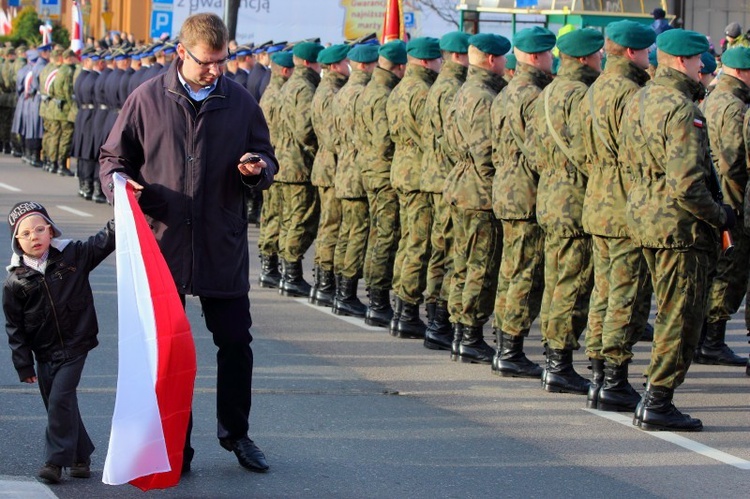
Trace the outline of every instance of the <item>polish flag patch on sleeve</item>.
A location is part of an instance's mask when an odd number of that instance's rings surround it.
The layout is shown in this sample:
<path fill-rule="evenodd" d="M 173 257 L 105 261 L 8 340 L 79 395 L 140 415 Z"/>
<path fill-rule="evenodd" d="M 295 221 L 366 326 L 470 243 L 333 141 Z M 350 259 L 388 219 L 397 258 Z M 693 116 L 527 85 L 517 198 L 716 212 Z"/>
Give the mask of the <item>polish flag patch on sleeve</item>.
<path fill-rule="evenodd" d="M 701 129 L 705 127 L 705 124 L 703 120 L 699 118 L 695 118 L 693 122 L 694 126 Z"/>

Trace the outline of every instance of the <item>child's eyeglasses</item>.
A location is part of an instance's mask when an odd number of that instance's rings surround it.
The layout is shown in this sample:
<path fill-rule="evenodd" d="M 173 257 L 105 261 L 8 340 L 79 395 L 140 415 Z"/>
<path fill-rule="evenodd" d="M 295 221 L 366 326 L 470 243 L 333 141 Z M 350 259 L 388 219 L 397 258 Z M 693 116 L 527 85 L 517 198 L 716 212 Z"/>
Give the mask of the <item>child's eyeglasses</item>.
<path fill-rule="evenodd" d="M 16 237 L 18 239 L 24 239 L 26 240 L 31 239 L 33 233 L 39 236 L 40 236 L 46 232 L 50 225 L 39 225 L 30 230 L 25 230 L 17 234 Z"/>

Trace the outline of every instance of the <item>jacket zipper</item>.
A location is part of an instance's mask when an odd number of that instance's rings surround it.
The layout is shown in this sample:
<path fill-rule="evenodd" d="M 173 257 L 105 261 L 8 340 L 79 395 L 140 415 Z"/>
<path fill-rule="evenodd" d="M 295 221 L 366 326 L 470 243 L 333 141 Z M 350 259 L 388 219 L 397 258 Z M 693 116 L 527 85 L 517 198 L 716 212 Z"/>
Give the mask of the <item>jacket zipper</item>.
<path fill-rule="evenodd" d="M 65 346 L 61 331 L 60 329 L 58 317 L 56 311 L 55 305 L 53 300 L 45 277 L 43 275 L 42 280 L 44 285 L 45 291 L 49 300 L 51 308 L 54 318 L 56 328 L 62 349 L 66 347 Z"/>

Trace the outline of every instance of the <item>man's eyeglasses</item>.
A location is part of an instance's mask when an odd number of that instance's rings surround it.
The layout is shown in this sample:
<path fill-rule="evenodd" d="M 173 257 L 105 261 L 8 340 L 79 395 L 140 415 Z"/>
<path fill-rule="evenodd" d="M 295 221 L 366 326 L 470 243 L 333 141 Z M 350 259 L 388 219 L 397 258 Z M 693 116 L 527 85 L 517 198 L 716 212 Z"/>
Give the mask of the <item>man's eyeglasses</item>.
<path fill-rule="evenodd" d="M 183 47 L 187 53 L 194 61 L 199 67 L 204 68 L 209 68 L 214 66 L 218 69 L 220 69 L 226 64 L 228 60 L 228 56 L 225 58 L 217 61 L 209 62 L 205 62 L 200 60 L 193 55 L 186 46 L 183 45 Z"/>
<path fill-rule="evenodd" d="M 32 235 L 40 236 L 44 234 L 48 229 L 51 225 L 39 225 L 30 230 L 25 230 L 17 234 L 16 237 L 18 239 L 22 239 L 27 240 L 31 239 Z"/>

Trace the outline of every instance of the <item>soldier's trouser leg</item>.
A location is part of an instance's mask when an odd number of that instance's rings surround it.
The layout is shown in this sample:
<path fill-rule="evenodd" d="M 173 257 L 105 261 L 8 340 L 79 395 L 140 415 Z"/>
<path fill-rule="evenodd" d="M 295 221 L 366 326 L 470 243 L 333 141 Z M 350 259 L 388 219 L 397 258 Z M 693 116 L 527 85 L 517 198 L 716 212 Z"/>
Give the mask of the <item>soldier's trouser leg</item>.
<path fill-rule="evenodd" d="M 398 213 L 399 217 L 400 237 L 398 241 L 398 245 L 394 259 L 393 272 L 393 283 L 392 287 L 394 294 L 398 295 L 400 291 L 401 283 L 402 268 L 404 260 L 404 257 L 410 232 L 410 228 L 408 222 L 407 208 L 408 204 L 407 199 L 407 193 L 396 189 L 399 208 Z"/>
<path fill-rule="evenodd" d="M 704 307 L 707 291 L 706 272 L 710 257 L 708 253 L 690 248 L 680 251 L 665 249 L 653 249 L 643 248 L 643 254 L 652 277 L 658 312 L 655 323 L 654 338 L 650 365 L 649 384 L 674 389 L 683 382 L 693 357 L 704 318 Z"/>
<path fill-rule="evenodd" d="M 466 224 L 465 219 L 468 213 L 463 209 L 454 206 L 450 206 L 451 220 L 453 228 L 453 271 L 450 284 L 450 291 L 448 299 L 448 309 L 450 316 L 450 322 L 454 324 L 459 323 L 463 311 L 462 302 L 462 297 L 464 285 L 466 281 L 466 252 L 468 245 L 468 239 L 464 229 Z"/>
<path fill-rule="evenodd" d="M 74 128 L 74 123 L 67 121 L 60 121 L 60 133 L 56 157 L 51 158 L 58 161 L 60 168 L 68 168 L 68 159 L 70 155 Z"/>
<path fill-rule="evenodd" d="M 0 107 L 0 144 L 3 146 L 11 141 L 11 132 L 10 132 L 13 116 L 13 108 L 7 107 Z"/>
<path fill-rule="evenodd" d="M 450 207 L 441 193 L 428 193 L 432 214 L 432 225 L 430 231 L 430 241 L 431 251 L 427 268 L 425 298 L 425 303 L 434 303 L 438 300 L 447 301 L 452 264 L 448 254 L 451 241 L 452 225 L 450 215 Z"/>
<path fill-rule="evenodd" d="M 281 184 L 277 183 L 273 183 L 265 192 L 265 198 L 261 212 L 261 224 L 258 242 L 259 251 L 261 255 L 269 256 L 274 255 L 279 253 L 279 241 L 281 210 Z"/>
<path fill-rule="evenodd" d="M 648 317 L 639 316 L 642 306 L 644 293 L 651 293 L 651 287 L 648 283 L 648 268 L 644 261 L 642 251 L 628 238 L 609 238 L 607 242 L 610 256 L 609 280 L 609 294 L 606 313 L 602 327 L 602 354 L 607 362 L 620 366 L 633 357 L 632 347 L 640 335 L 641 330 Z"/>
<path fill-rule="evenodd" d="M 400 238 L 399 211 L 399 204 L 396 192 L 389 184 L 380 188 L 367 191 L 368 196 L 370 219 L 370 234 L 368 238 L 367 253 L 364 273 L 366 286 L 373 289 L 380 289 L 389 290 L 395 287 L 394 271 L 395 269 L 394 258 Z"/>
<path fill-rule="evenodd" d="M 552 350 L 576 350 L 581 347 L 578 341 L 586 326 L 590 298 L 593 285 L 593 267 L 591 259 L 592 245 L 590 236 L 572 237 L 562 237 L 548 232 L 545 236 L 545 288 L 542 308 L 546 310 L 545 328 L 542 332 L 544 339 Z"/>
<path fill-rule="evenodd" d="M 609 292 L 609 277 L 610 262 L 608 238 L 592 235 L 592 258 L 594 270 L 594 285 L 590 302 L 586 338 L 586 355 L 590 358 L 604 360 L 602 353 L 602 328 L 607 307 Z"/>
<path fill-rule="evenodd" d="M 400 285 L 396 293 L 405 303 L 416 304 L 423 302 L 423 295 L 426 285 L 426 274 L 430 253 L 430 230 L 432 223 L 432 211 L 428 193 L 416 191 L 405 194 L 407 222 L 409 226 L 409 234 L 406 240 L 401 268 Z"/>
<path fill-rule="evenodd" d="M 731 231 L 734 242 L 734 252 L 728 257 L 721 255 L 716 264 L 708 295 L 707 318 L 708 323 L 726 322 L 731 319 L 732 315 L 737 312 L 748 289 L 748 277 L 750 269 L 750 238 L 746 234 L 742 218 L 738 217 L 737 224 Z"/>
<path fill-rule="evenodd" d="M 319 218 L 319 207 L 316 190 L 310 183 L 295 184 L 283 182 L 281 191 L 282 221 L 282 230 L 280 240 L 280 257 L 288 262 L 295 262 L 300 261 L 314 240 Z"/>
<path fill-rule="evenodd" d="M 368 202 L 364 197 L 355 199 L 341 199 L 342 218 L 338 244 L 336 249 L 335 272 L 348 279 L 359 279 L 362 274 L 369 230 Z M 339 245 L 345 240 L 343 253 L 339 255 Z"/>
<path fill-rule="evenodd" d="M 46 119 L 44 121 L 43 119 L 45 132 L 42 140 L 43 156 L 49 161 L 56 161 L 59 153 L 59 145 L 62 132 L 62 122 L 58 120 Z"/>
<path fill-rule="evenodd" d="M 334 270 L 335 252 L 337 252 L 337 245 L 342 221 L 341 200 L 335 197 L 335 187 L 318 187 L 318 193 L 320 201 L 320 217 L 318 227 L 317 237 L 315 243 L 315 264 L 319 266 L 322 270 L 329 271 Z"/>
<path fill-rule="evenodd" d="M 461 311 L 458 322 L 468 327 L 481 327 L 488 321 L 493 309 L 493 302 L 496 291 L 499 265 L 502 251 L 502 245 L 500 224 L 491 211 L 466 210 L 463 219 L 464 226 L 461 231 L 467 235 L 464 252 L 466 260 L 466 274 L 461 300 Z"/>
<path fill-rule="evenodd" d="M 539 315 L 544 285 L 544 232 L 536 222 L 527 220 L 504 220 L 502 224 L 503 230 L 503 249 L 501 265 L 501 279 L 507 280 L 507 290 L 501 325 L 504 332 L 515 336 L 528 333 L 535 318 Z"/>

